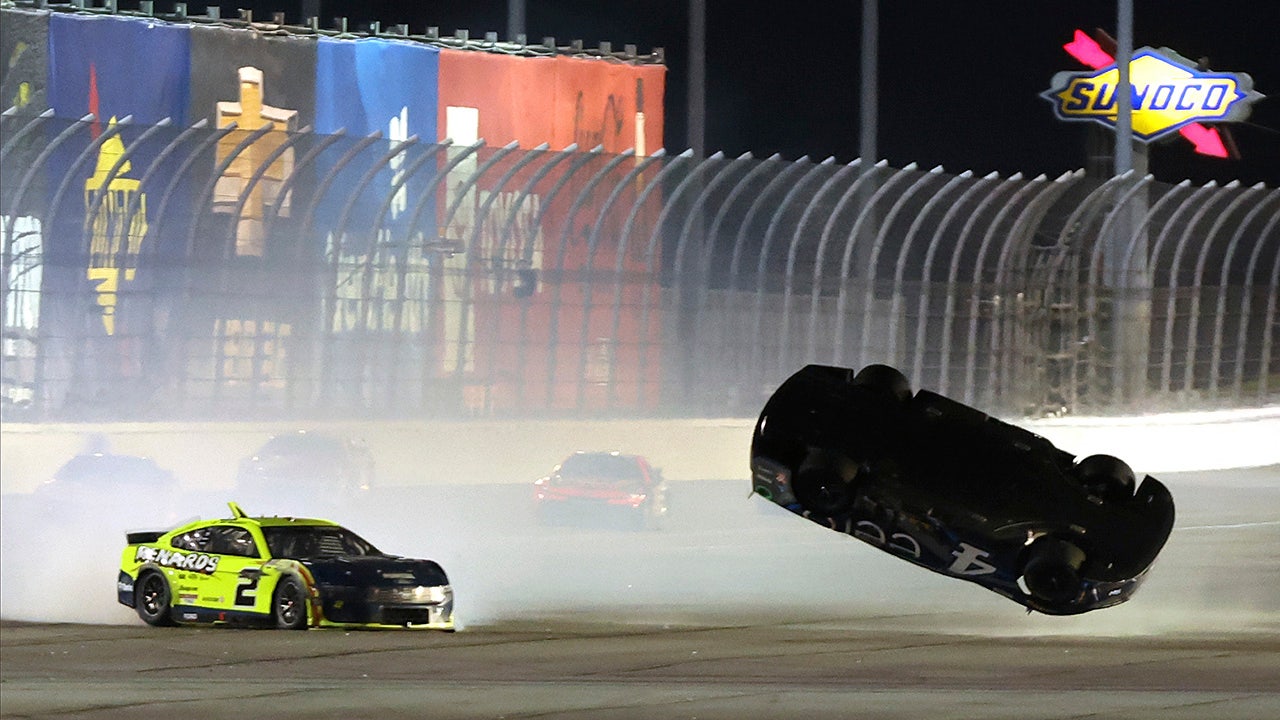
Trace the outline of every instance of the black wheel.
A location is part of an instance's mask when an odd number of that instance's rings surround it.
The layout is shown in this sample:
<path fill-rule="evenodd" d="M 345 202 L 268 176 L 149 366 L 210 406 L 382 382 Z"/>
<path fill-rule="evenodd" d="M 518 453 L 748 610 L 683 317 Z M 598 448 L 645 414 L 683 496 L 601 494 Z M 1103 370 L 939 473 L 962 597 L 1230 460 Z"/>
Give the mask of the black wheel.
<path fill-rule="evenodd" d="M 1080 578 L 1078 572 L 1085 554 L 1072 543 L 1052 538 L 1042 538 L 1031 545 L 1029 558 L 1023 568 L 1023 578 L 1027 591 L 1036 598 L 1047 603 L 1059 604 L 1071 601 L 1080 593 Z"/>
<path fill-rule="evenodd" d="M 1089 493 L 1105 500 L 1125 500 L 1133 497 L 1136 483 L 1134 472 L 1124 461 L 1109 455 L 1098 454 L 1086 457 L 1077 464 L 1075 469 L 1077 477 Z"/>
<path fill-rule="evenodd" d="M 152 571 L 143 573 L 135 584 L 135 600 L 136 610 L 140 618 L 149 625 L 156 626 L 171 626 L 175 624 L 171 614 L 170 592 L 167 580 L 160 573 Z"/>
<path fill-rule="evenodd" d="M 277 627 L 281 629 L 299 630 L 307 628 L 307 601 L 306 592 L 302 584 L 297 578 L 287 577 L 280 580 L 276 587 L 273 597 L 273 610 Z"/>
<path fill-rule="evenodd" d="M 792 482 L 796 498 L 804 508 L 815 514 L 828 517 L 838 516 L 848 511 L 856 497 L 856 485 L 853 481 L 856 474 L 856 468 L 836 454 L 823 451 L 811 451 L 799 468 Z"/>
<path fill-rule="evenodd" d="M 880 364 L 873 364 L 865 367 L 857 373 L 852 382 L 855 385 L 868 387 L 877 392 L 882 393 L 903 403 L 913 397 L 909 381 L 901 372 L 891 366 Z"/>

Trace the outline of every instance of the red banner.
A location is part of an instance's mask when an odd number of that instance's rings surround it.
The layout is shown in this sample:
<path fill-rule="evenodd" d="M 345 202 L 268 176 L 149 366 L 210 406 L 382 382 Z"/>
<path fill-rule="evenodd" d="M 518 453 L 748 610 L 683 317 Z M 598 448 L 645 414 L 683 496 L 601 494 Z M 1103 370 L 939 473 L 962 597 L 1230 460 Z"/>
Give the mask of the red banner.
<path fill-rule="evenodd" d="M 553 58 L 533 58 L 444 49 L 440 54 L 438 129 L 441 138 L 452 137 L 458 144 L 471 144 L 475 138 L 483 138 L 488 146 L 502 146 L 514 140 L 522 147 L 531 148 L 554 139 L 552 131 L 555 102 L 554 62 Z"/>
<path fill-rule="evenodd" d="M 438 121 L 440 135 L 467 144 L 480 137 L 490 146 L 502 146 L 514 140 L 523 148 L 532 148 L 546 141 L 557 151 L 575 142 L 585 151 L 601 144 L 609 154 L 635 148 L 637 155 L 648 155 L 663 146 L 663 106 L 666 70 L 664 66 L 623 64 L 599 59 L 563 57 L 535 58 L 445 49 L 440 53 L 440 103 Z"/>
<path fill-rule="evenodd" d="M 633 148 L 638 156 L 647 156 L 663 146 L 663 104 L 665 67 L 656 65 L 629 65 L 589 58 L 557 57 L 555 61 L 556 101 L 553 147 L 562 147 L 575 141 L 583 150 L 602 145 L 607 153 L 619 153 Z"/>

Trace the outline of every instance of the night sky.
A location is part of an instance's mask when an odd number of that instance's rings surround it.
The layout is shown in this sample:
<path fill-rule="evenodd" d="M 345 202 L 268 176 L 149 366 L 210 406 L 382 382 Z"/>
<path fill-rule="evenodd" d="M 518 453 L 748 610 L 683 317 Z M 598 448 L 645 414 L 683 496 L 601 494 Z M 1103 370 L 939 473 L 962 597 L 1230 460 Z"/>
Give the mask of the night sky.
<path fill-rule="evenodd" d="M 1024 0 L 880 0 L 879 155 L 898 168 L 914 161 L 926 169 L 940 164 L 949 172 L 1056 174 L 1085 166 L 1087 124 L 1057 121 L 1051 104 L 1040 96 L 1056 71 L 1085 70 L 1062 49 L 1076 28 L 1116 33 L 1115 1 L 1031 2 Z M 707 0 L 706 149 L 734 155 L 746 152 L 849 162 L 859 154 L 860 1 L 803 0 L 771 3 Z M 1189 142 L 1177 137 L 1151 145 L 1150 168 L 1157 179 L 1280 184 L 1280 3 L 1273 0 L 1134 0 L 1134 46 L 1168 46 L 1189 59 L 1208 58 L 1211 70 L 1251 74 L 1255 90 L 1270 96 L 1255 104 L 1248 122 L 1230 125 L 1242 159 L 1222 160 L 1195 155 Z M 687 148 L 688 5 L 684 0 L 526 0 L 526 33 L 534 43 L 549 34 L 562 45 L 579 38 L 590 48 L 609 40 L 617 51 L 630 42 L 642 53 L 664 47 L 668 66 L 665 143 L 670 152 Z M 507 0 L 319 0 L 324 26 L 335 16 L 348 16 L 352 28 L 376 19 L 386 26 L 406 22 L 414 35 L 436 25 L 445 36 L 466 28 L 474 39 L 491 30 L 506 38 Z M 284 9 L 290 22 L 299 22 L 303 0 L 241 1 L 259 17 Z"/>

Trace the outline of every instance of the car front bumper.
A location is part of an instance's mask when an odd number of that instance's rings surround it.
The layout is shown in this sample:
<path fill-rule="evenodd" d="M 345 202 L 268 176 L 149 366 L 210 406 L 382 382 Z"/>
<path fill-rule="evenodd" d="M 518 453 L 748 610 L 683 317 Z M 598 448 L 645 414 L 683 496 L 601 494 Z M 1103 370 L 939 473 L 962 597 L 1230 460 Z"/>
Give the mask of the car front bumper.
<path fill-rule="evenodd" d="M 453 593 L 450 585 L 429 587 L 417 586 L 400 586 L 365 588 L 360 587 L 330 586 L 320 588 L 321 626 L 353 626 L 416 627 L 449 630 L 454 629 L 453 610 Z"/>

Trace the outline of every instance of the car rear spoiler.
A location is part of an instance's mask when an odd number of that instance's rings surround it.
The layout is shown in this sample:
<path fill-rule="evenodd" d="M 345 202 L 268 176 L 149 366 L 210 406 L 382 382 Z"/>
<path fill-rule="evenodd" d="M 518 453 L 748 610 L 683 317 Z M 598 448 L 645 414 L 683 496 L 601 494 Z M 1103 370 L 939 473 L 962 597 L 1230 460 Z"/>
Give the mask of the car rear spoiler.
<path fill-rule="evenodd" d="M 126 533 L 127 544 L 132 545 L 155 542 L 167 531 L 139 531 Z"/>

